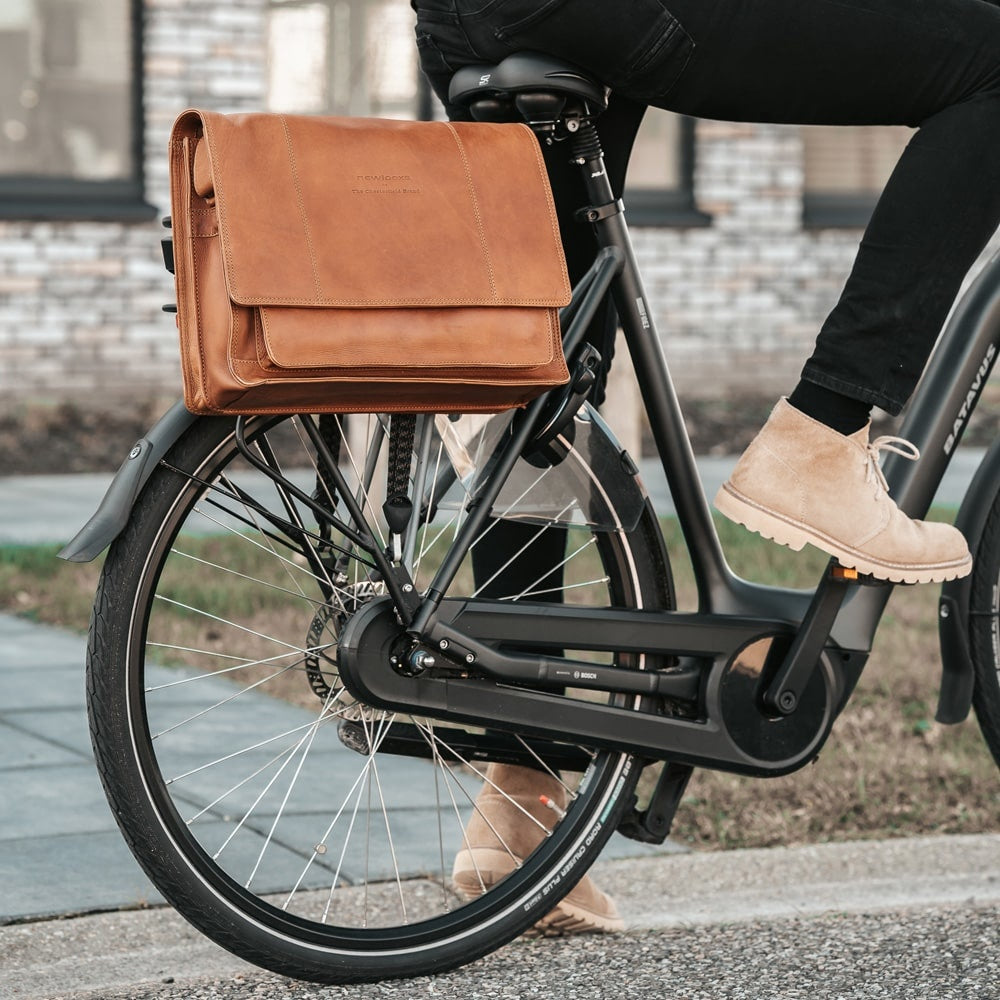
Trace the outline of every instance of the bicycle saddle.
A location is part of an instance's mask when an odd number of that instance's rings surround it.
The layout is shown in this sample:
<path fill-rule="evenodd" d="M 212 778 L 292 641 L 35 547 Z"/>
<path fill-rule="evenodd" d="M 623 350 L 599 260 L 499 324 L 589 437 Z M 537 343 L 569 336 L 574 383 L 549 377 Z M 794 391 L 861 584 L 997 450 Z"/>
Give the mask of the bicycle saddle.
<path fill-rule="evenodd" d="M 552 125 L 563 115 L 592 118 L 607 108 L 608 88 L 574 65 L 547 55 L 535 52 L 517 52 L 495 65 L 479 64 L 464 67 L 455 73 L 449 87 L 449 102 L 469 108 L 475 120 L 495 122 L 524 120 L 530 125 Z"/>

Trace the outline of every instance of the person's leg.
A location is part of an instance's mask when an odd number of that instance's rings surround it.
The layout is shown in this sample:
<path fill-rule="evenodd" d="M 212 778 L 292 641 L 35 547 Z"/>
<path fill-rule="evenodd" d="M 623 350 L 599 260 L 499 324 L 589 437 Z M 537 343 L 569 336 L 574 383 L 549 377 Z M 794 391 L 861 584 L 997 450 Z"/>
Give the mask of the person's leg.
<path fill-rule="evenodd" d="M 677 84 L 662 97 L 662 103 L 685 113 L 714 118 L 816 124 L 908 125 L 919 128 L 902 156 L 874 212 L 841 299 L 825 323 L 802 374 L 806 380 L 896 413 L 911 394 L 964 276 L 1000 223 L 1000 7 L 977 0 L 820 0 L 805 5 L 798 0 L 673 0 L 668 4 L 695 39 L 695 52 Z"/>
<path fill-rule="evenodd" d="M 541 841 L 541 827 L 525 820 L 524 809 L 545 826 L 551 826 L 555 815 L 542 801 L 547 798 L 559 808 L 567 807 L 567 794 L 559 779 L 539 768 L 493 763 L 487 768 L 486 780 L 465 833 L 466 845 L 457 853 L 453 867 L 453 882 L 462 893 L 472 898 L 510 873 L 514 865 L 510 852 L 525 858 Z M 501 520 L 490 529 L 490 537 L 473 551 L 473 572 L 479 596 L 501 598 L 530 590 L 542 593 L 533 599 L 561 602 L 567 530 L 554 526 L 539 535 L 537 526 Z M 569 162 L 564 147 L 549 147 L 544 150 L 571 280 L 575 284 L 592 264 L 598 247 L 591 227 L 573 220 L 573 213 L 584 205 L 586 194 L 577 167 Z M 620 931 L 624 926 L 615 903 L 587 874 L 559 904 L 538 923 L 537 929 L 546 934 L 570 934 Z M 606 151 L 606 170 L 617 198 L 622 193 L 628 158 L 645 107 L 616 96 L 597 125 Z M 601 404 L 618 321 L 610 300 L 587 331 L 587 338 L 602 354 L 602 378 L 594 393 L 594 403 Z M 532 556 L 509 565 L 510 554 L 524 550 Z M 539 575 L 545 566 L 558 567 L 541 580 Z"/>
<path fill-rule="evenodd" d="M 964 275 L 1000 222 L 1000 6 L 980 0 L 671 0 L 635 0 L 624 6 L 601 0 L 558 0 L 541 5 L 529 0 L 413 0 L 420 13 L 418 34 L 434 34 L 434 55 L 448 70 L 473 60 L 499 60 L 514 50 L 534 48 L 574 61 L 613 86 L 617 95 L 690 115 L 728 120 L 809 124 L 904 125 L 920 127 L 889 182 L 870 223 L 842 297 L 825 324 L 802 375 L 811 382 L 896 413 L 910 395 Z M 566 233 L 568 248 L 578 238 Z"/>
<path fill-rule="evenodd" d="M 961 282 L 1000 222 L 1000 8 L 977 0 L 823 0 L 807 5 L 791 0 L 672 0 L 671 7 L 694 37 L 695 51 L 679 81 L 664 93 L 646 96 L 678 111 L 712 118 L 820 124 L 907 125 L 919 128 L 898 163 L 872 217 L 841 299 L 825 323 L 790 404 L 782 401 L 715 500 L 721 512 L 752 529 L 798 549 L 808 541 L 863 572 L 893 580 L 928 583 L 966 574 L 972 562 L 960 533 L 949 527 L 910 520 L 889 499 L 877 468 L 878 441 L 869 446 L 865 408 L 874 403 L 897 414 L 915 386 Z"/>

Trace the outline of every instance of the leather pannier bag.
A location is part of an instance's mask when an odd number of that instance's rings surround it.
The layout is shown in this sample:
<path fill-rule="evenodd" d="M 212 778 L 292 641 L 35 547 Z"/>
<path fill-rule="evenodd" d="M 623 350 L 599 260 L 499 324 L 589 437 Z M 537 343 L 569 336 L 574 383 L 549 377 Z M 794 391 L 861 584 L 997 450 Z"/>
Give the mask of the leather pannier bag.
<path fill-rule="evenodd" d="M 553 202 L 537 140 L 526 126 L 247 114 L 231 116 L 188 110 L 175 121 L 170 144 L 172 222 L 185 405 L 195 413 L 265 413 L 387 411 L 491 412 L 521 405 L 567 379 L 557 309 L 569 301 L 570 291 Z"/>

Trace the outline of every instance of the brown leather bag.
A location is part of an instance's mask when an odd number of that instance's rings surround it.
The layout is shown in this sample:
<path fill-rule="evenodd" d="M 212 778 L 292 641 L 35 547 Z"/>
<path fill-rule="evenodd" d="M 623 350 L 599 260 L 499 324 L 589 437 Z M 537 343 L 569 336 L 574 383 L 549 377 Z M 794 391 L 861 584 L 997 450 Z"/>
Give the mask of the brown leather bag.
<path fill-rule="evenodd" d="M 383 411 L 495 411 L 519 405 L 569 379 L 559 337 L 558 307 L 569 302 L 570 291 L 551 193 L 537 141 L 529 129 L 521 125 L 461 124 L 187 111 L 176 120 L 170 142 L 172 220 L 185 405 L 196 413 L 257 413 Z"/>

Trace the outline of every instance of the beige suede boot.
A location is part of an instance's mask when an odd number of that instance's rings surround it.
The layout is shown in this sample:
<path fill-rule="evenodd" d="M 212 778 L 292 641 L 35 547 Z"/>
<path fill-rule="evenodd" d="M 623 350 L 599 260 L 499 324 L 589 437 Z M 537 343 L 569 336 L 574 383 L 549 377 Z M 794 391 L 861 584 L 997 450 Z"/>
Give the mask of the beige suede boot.
<path fill-rule="evenodd" d="M 568 799 L 566 791 L 558 781 L 540 771 L 524 767 L 494 763 L 488 766 L 485 784 L 476 801 L 475 811 L 466 828 L 463 847 L 457 854 L 453 869 L 453 882 L 461 893 L 471 899 L 480 895 L 513 871 L 541 842 L 566 807 Z M 535 930 L 545 935 L 554 935 L 620 931 L 625 927 L 613 901 L 585 875 L 567 896 L 547 915 L 535 925 Z"/>
<path fill-rule="evenodd" d="M 878 464 L 878 450 L 890 450 L 914 459 L 919 456 L 915 447 L 899 438 L 883 437 L 869 443 L 869 426 L 847 437 L 804 414 L 782 399 L 716 496 L 715 505 L 726 517 L 797 551 L 807 542 L 837 558 L 842 565 L 881 579 L 906 583 L 939 582 L 963 576 L 971 572 L 972 561 L 964 536 L 951 525 L 910 519 L 889 496 L 887 484 Z"/>

